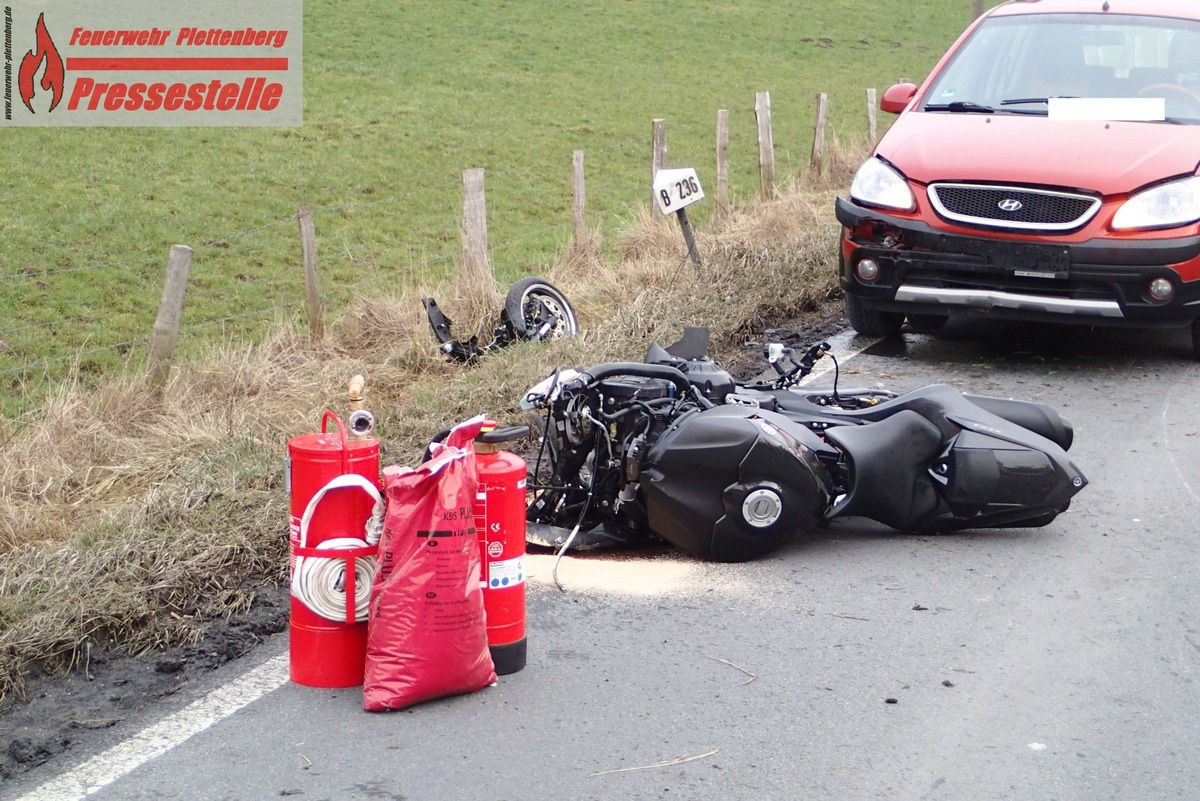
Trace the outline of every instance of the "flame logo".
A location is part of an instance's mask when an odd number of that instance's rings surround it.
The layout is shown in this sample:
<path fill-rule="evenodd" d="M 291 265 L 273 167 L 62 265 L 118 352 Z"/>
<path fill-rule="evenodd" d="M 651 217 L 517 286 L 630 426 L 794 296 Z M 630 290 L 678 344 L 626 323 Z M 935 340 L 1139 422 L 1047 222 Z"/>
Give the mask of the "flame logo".
<path fill-rule="evenodd" d="M 26 53 L 19 68 L 18 81 L 19 96 L 31 113 L 35 113 L 31 103 L 34 93 L 34 77 L 44 61 L 45 66 L 40 84 L 43 91 L 52 91 L 53 96 L 49 111 L 53 111 L 63 97 L 65 70 L 64 63 L 47 30 L 42 13 L 39 17 L 36 26 L 36 52 L 32 50 Z"/>

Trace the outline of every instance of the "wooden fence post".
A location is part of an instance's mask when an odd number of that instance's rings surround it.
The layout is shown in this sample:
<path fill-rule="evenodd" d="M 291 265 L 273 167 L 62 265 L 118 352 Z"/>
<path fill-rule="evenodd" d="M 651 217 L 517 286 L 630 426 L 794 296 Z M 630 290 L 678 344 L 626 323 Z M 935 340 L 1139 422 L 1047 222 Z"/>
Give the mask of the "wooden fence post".
<path fill-rule="evenodd" d="M 867 127 L 868 137 L 868 145 L 873 147 L 877 139 L 877 114 L 878 110 L 877 93 L 876 88 L 867 88 L 866 93 Z"/>
<path fill-rule="evenodd" d="M 774 178 L 774 155 L 771 119 L 770 96 L 768 91 L 756 93 L 755 110 L 758 132 L 760 179 L 760 192 L 763 198 L 773 198 L 776 193 Z"/>
<path fill-rule="evenodd" d="M 716 174 L 715 215 L 717 219 L 727 216 L 730 210 L 728 179 L 728 164 L 727 155 L 729 134 L 728 125 L 729 113 L 727 109 L 720 109 L 717 114 L 716 133 Z"/>
<path fill-rule="evenodd" d="M 464 279 L 472 286 L 483 288 L 493 287 L 494 279 L 488 256 L 486 205 L 483 168 L 466 169 L 463 174 L 462 266 Z"/>
<path fill-rule="evenodd" d="M 585 213 L 585 189 L 584 150 L 575 150 L 572 156 L 572 210 L 574 247 L 578 249 L 586 246 L 589 238 L 586 226 Z"/>
<path fill-rule="evenodd" d="M 817 108 L 812 151 L 810 162 L 810 175 L 815 177 L 822 175 L 825 150 L 825 137 L 828 108 L 828 97 L 826 93 L 822 92 L 817 94 Z"/>
<path fill-rule="evenodd" d="M 152 332 L 147 375 L 151 391 L 156 395 L 161 395 L 170 373 L 170 363 L 179 332 L 185 293 L 193 252 L 191 248 L 177 244 L 170 247 L 166 279 L 158 313 Z"/>
<path fill-rule="evenodd" d="M 323 304 L 319 290 L 315 230 L 310 208 L 305 204 L 299 208 L 298 218 L 305 275 L 307 315 L 311 335 L 315 338 L 323 337 Z"/>
<path fill-rule="evenodd" d="M 665 124 L 665 119 L 655 118 L 652 122 L 652 171 L 650 183 L 651 187 L 650 204 L 653 217 L 653 211 L 659 209 L 653 188 L 653 181 L 658 172 L 666 167 L 667 159 L 667 146 Z"/>

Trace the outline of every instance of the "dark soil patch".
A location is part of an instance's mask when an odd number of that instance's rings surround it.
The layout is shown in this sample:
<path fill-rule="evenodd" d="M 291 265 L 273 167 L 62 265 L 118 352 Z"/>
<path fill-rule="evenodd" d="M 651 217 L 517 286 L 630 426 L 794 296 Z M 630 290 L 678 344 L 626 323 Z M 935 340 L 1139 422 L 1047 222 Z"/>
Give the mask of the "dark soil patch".
<path fill-rule="evenodd" d="M 849 325 L 844 313 L 842 299 L 826 302 L 820 309 L 797 318 L 776 324 L 756 334 L 754 340 L 742 343 L 741 347 L 730 348 L 714 355 L 719 363 L 739 381 L 745 381 L 768 369 L 762 349 L 763 344 L 774 342 L 781 343 L 800 352 L 847 330 Z"/>
<path fill-rule="evenodd" d="M 85 661 L 64 676 L 28 676 L 24 697 L 10 699 L 0 709 L 0 779 L 6 779 L 38 766 L 70 749 L 84 747 L 102 731 L 119 725 L 136 713 L 180 691 L 199 676 L 245 654 L 271 636 L 285 630 L 289 617 L 289 600 L 287 587 L 265 586 L 257 590 L 249 612 L 234 618 L 206 623 L 200 641 L 193 647 L 161 650 L 140 658 L 122 657 L 93 646 Z"/>
<path fill-rule="evenodd" d="M 127 719 L 185 688 L 205 673 L 243 655 L 267 639 L 285 630 L 290 616 L 288 587 L 265 585 L 257 589 L 254 603 L 245 615 L 207 622 L 197 646 L 155 652 L 138 658 L 123 657 L 94 646 L 84 664 L 79 664 L 65 676 L 29 676 L 24 697 L 8 699 L 0 708 L 0 779 L 7 779 L 38 766 L 70 750 L 85 751 L 106 730 L 122 725 Z M 847 329 L 840 300 L 828 303 L 819 310 L 779 324 L 756 335 L 758 342 L 732 346 L 715 355 L 723 367 L 742 380 L 763 371 L 762 342 L 775 341 L 803 349 Z"/>

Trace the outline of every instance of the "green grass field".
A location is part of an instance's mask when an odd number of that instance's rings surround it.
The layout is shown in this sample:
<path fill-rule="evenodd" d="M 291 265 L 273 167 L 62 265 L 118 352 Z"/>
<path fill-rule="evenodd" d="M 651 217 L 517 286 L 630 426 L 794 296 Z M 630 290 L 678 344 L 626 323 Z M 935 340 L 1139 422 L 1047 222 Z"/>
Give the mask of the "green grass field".
<path fill-rule="evenodd" d="M 221 337 L 254 336 L 280 314 L 303 317 L 303 285 L 295 212 L 304 203 L 315 211 L 323 291 L 333 315 L 354 292 L 375 292 L 444 278 L 460 251 L 461 173 L 467 167 L 487 169 L 490 238 L 495 269 L 502 281 L 543 270 L 561 254 L 570 232 L 570 162 L 573 149 L 586 151 L 589 224 L 607 231 L 648 195 L 651 118 L 666 118 L 670 166 L 694 166 L 712 186 L 715 112 L 731 110 L 731 181 L 735 201 L 757 191 L 754 93 L 771 91 L 778 177 L 784 181 L 808 164 L 816 92 L 829 93 L 832 135 L 849 142 L 865 140 L 865 89 L 923 77 L 968 20 L 967 0 L 852 0 L 782 4 L 765 1 L 663 3 L 635 0 L 600 3 L 481 0 L 471 2 L 366 0 L 348 3 L 309 0 L 304 7 L 304 125 L 293 129 L 180 128 L 8 129 L 0 132 L 6 184 L 0 226 L 0 378 L 8 388 L 3 409 L 10 414 L 29 407 L 45 386 L 76 364 L 84 378 L 120 368 L 123 360 L 140 369 L 161 293 L 168 247 L 179 242 L 195 248 L 180 346 L 186 350 Z"/>

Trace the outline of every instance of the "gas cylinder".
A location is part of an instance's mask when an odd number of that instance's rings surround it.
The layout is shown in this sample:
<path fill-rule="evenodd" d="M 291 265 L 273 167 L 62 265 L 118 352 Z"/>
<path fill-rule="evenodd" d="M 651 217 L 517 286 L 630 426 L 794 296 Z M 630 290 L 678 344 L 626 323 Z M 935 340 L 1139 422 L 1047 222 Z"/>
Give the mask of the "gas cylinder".
<path fill-rule="evenodd" d="M 497 428 L 493 422 L 490 429 L 478 435 L 474 441 L 476 472 L 479 483 L 474 511 L 481 556 L 481 572 L 489 649 L 498 675 L 517 672 L 525 667 L 527 651 L 525 612 L 526 463 L 520 456 L 501 449 L 502 443 L 528 437 L 529 426 Z"/>
<path fill-rule="evenodd" d="M 290 678 L 298 684 L 324 688 L 353 687 L 363 683 L 367 634 L 366 609 L 385 504 L 379 491 L 379 440 L 372 436 L 347 436 L 346 428 L 333 411 L 324 412 L 320 433 L 297 436 L 288 441 L 287 483 L 290 496 L 290 573 L 292 581 L 290 629 Z M 336 431 L 329 431 L 330 423 L 336 424 Z"/>

